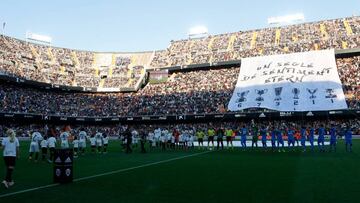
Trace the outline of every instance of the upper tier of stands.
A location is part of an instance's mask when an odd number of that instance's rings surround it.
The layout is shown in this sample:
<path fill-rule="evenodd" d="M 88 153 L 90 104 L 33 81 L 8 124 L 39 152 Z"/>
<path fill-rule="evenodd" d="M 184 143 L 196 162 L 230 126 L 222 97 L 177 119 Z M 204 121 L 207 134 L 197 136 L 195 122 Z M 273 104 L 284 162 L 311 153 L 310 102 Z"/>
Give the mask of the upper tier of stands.
<path fill-rule="evenodd" d="M 172 41 L 168 49 L 156 52 L 151 64 L 154 67 L 162 67 L 183 66 L 193 64 L 213 63 L 227 61 L 238 60 L 242 58 L 255 56 L 268 55 L 326 49 L 332 48 L 337 49 L 345 49 L 358 48 L 360 44 L 360 17 L 349 17 L 349 18 L 330 20 L 279 27 L 275 27 L 239 32 L 216 35 L 211 35 L 205 38 L 193 39 L 188 39 L 176 41 Z"/>
<path fill-rule="evenodd" d="M 97 88 L 101 91 L 119 91 L 120 88 L 133 88 L 135 91 L 139 86 L 145 75 L 145 68 L 149 66 L 154 53 L 153 52 L 133 53 L 100 53 L 84 51 L 79 51 L 62 48 L 58 48 L 31 43 L 5 36 L 0 36 L 0 74 L 4 74 L 24 79 L 57 85 L 86 87 L 93 88 Z"/>
<path fill-rule="evenodd" d="M 95 88 L 99 91 L 119 91 L 123 88 L 134 91 L 138 90 L 145 78 L 147 68 L 155 69 L 163 67 L 182 66 L 193 64 L 204 64 L 236 60 L 246 57 L 254 56 L 307 51 L 333 48 L 338 49 L 360 48 L 360 16 L 347 18 L 300 24 L 282 27 L 276 27 L 217 35 L 211 35 L 207 37 L 198 39 L 186 39 L 172 42 L 167 50 L 151 52 L 127 53 L 102 53 L 59 48 L 31 43 L 5 36 L 0 36 L 0 75 L 3 74 L 29 80 L 57 85 Z"/>

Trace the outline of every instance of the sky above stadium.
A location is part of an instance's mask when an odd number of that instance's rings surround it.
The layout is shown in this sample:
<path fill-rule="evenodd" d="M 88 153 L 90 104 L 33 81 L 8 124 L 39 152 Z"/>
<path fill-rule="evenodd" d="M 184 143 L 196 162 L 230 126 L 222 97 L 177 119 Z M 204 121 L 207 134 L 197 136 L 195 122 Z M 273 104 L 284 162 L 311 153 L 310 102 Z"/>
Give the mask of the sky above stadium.
<path fill-rule="evenodd" d="M 331 1 L 327 0 L 304 0 L 300 1 L 278 0 L 254 0 L 250 1 L 244 0 L 183 0 L 179 1 L 163 0 L 60 0 L 51 1 L 47 0 L 18 1 L 13 0 L 1 0 L 0 7 L 0 19 L 1 25 L 6 22 L 5 29 L 1 26 L 2 31 L 7 35 L 22 39 L 24 39 L 26 31 L 52 36 L 54 46 L 96 51 L 147 51 L 167 48 L 171 40 L 177 40 L 186 38 L 190 28 L 195 26 L 202 25 L 206 26 L 211 34 L 216 34 L 267 27 L 267 18 L 274 16 L 281 16 L 300 12 L 304 14 L 306 22 L 360 15 L 360 0 Z"/>

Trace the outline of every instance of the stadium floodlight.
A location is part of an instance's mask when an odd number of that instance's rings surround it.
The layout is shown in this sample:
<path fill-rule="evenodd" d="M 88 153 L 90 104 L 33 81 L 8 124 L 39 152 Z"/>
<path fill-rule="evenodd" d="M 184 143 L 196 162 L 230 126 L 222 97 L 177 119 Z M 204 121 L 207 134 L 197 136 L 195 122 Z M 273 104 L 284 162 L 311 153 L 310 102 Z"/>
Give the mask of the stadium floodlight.
<path fill-rule="evenodd" d="M 200 25 L 202 26 L 197 26 L 190 28 L 189 32 L 188 34 L 189 38 L 194 38 L 206 36 L 208 35 L 208 28 L 206 26 Z"/>
<path fill-rule="evenodd" d="M 39 42 L 49 44 L 51 44 L 52 40 L 53 39 L 49 36 L 37 34 L 36 33 L 26 32 L 26 40 L 36 41 Z"/>
<path fill-rule="evenodd" d="M 273 17 L 269 17 L 267 20 L 269 25 L 289 24 L 291 24 L 305 21 L 304 13 L 297 13 L 295 14 L 288 15 Z"/>

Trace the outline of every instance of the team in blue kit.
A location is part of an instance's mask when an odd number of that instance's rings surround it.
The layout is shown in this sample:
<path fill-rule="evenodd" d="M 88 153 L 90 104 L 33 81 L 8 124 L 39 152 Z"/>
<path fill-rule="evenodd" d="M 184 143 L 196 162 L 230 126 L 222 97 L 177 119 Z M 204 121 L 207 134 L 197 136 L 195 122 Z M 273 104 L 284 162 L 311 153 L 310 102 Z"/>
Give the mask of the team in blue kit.
<path fill-rule="evenodd" d="M 329 145 L 328 152 L 337 152 L 337 142 L 340 136 L 344 134 L 344 138 L 346 147 L 346 151 L 352 152 L 352 129 L 349 125 L 341 132 L 342 128 L 333 124 L 327 127 L 323 124 L 319 125 L 302 125 L 298 129 L 295 124 L 288 126 L 284 124 L 278 124 L 272 125 L 270 122 L 268 126 L 262 124 L 258 132 L 256 125 L 253 121 L 252 123 L 252 139 L 253 145 L 257 146 L 257 139 L 258 135 L 261 140 L 262 147 L 264 151 L 268 151 L 268 142 L 272 143 L 271 144 L 271 151 L 285 152 L 284 144 L 284 140 L 287 141 L 287 147 L 289 151 L 295 151 L 297 147 L 301 147 L 301 151 L 306 152 L 308 148 L 311 152 L 315 151 L 314 145 L 314 141 L 317 141 L 318 149 L 319 152 L 323 152 L 327 151 L 325 147 L 325 139 L 329 139 Z M 246 146 L 247 138 L 250 134 L 248 128 L 244 124 L 238 132 L 242 149 L 246 150 L 247 144 Z M 300 145 L 296 143 L 296 137 L 299 142 L 300 140 Z"/>

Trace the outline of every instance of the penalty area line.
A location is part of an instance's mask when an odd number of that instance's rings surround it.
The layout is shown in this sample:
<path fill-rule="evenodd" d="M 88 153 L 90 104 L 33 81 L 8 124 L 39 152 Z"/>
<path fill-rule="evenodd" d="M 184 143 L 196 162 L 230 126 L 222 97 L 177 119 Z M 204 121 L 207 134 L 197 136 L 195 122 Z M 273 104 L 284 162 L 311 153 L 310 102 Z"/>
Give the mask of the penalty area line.
<path fill-rule="evenodd" d="M 137 169 L 146 167 L 160 164 L 169 162 L 186 158 L 200 155 L 212 152 L 213 151 L 206 151 L 204 152 L 196 153 L 188 155 L 172 158 L 160 161 L 158 161 L 141 165 L 122 169 L 112 171 L 99 174 L 85 177 L 79 178 L 74 179 L 73 182 L 77 182 L 91 179 L 95 178 L 114 174 L 123 172 Z M 53 183 L 55 184 L 51 184 L 33 188 L 18 191 L 1 195 L 0 194 L 0 198 L 11 196 L 18 194 L 34 191 L 57 186 L 62 185 L 58 183 Z"/>

